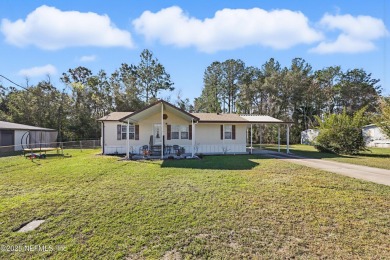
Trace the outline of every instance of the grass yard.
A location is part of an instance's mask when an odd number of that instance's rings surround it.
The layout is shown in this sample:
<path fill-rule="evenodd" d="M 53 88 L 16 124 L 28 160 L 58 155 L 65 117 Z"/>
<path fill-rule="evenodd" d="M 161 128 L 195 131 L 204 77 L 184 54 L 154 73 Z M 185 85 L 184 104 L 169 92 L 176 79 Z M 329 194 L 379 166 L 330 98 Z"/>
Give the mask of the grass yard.
<path fill-rule="evenodd" d="M 313 146 L 307 145 L 290 145 L 290 152 L 297 155 L 312 158 L 329 160 L 360 165 L 375 167 L 379 168 L 390 169 L 390 148 L 371 148 L 367 151 L 362 152 L 358 155 L 339 155 L 328 153 L 323 153 L 316 150 Z M 262 148 L 277 151 L 277 145 L 266 145 Z M 286 152 L 285 146 L 283 146 L 280 152 Z"/>
<path fill-rule="evenodd" d="M 44 258 L 67 259 L 156 259 L 164 257 L 168 259 L 204 259 L 208 258 L 227 259 L 255 258 L 266 259 L 275 258 L 390 259 L 390 187 L 362 181 L 316 170 L 278 160 L 246 155 L 240 156 L 212 156 L 199 160 L 151 161 L 120 161 L 115 157 L 97 155 L 98 150 L 69 151 L 72 156 L 67 158 L 50 157 L 32 162 L 19 156 L 0 159 L 0 245 L 39 245 L 54 248 L 45 252 L 14 252 L 0 251 L 0 259 L 40 259 Z M 47 220 L 37 230 L 26 233 L 13 232 L 26 223 L 35 219 Z"/>

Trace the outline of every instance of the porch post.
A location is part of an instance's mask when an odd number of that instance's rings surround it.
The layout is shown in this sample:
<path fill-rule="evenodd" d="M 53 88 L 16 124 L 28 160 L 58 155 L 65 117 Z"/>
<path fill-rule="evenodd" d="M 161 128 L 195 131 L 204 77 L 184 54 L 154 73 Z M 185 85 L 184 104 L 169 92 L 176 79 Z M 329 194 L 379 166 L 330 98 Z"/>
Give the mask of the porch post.
<path fill-rule="evenodd" d="M 195 130 L 193 119 L 191 119 L 192 131 L 192 157 L 194 157 L 194 146 L 195 140 L 194 136 Z"/>
<path fill-rule="evenodd" d="M 290 126 L 291 125 L 287 124 L 287 143 L 286 152 L 289 153 L 289 133 L 290 131 L 289 132 L 290 128 L 289 130 Z"/>
<path fill-rule="evenodd" d="M 278 152 L 280 152 L 280 124 L 278 124 Z"/>
<path fill-rule="evenodd" d="M 163 114 L 163 102 L 161 102 L 161 135 L 162 139 L 161 146 L 161 159 L 165 158 L 164 157 L 164 129 Z"/>
<path fill-rule="evenodd" d="M 259 134 L 259 148 L 261 151 L 262 137 L 261 128 L 261 124 L 259 124 L 259 130 L 258 128 Z"/>
<path fill-rule="evenodd" d="M 126 140 L 126 157 L 124 158 L 128 159 L 130 158 L 129 153 L 130 153 L 129 144 L 129 118 L 127 121 L 127 125 Z"/>
<path fill-rule="evenodd" d="M 253 134 L 252 136 L 253 132 L 253 126 L 251 123 L 250 134 L 250 154 L 253 154 Z"/>

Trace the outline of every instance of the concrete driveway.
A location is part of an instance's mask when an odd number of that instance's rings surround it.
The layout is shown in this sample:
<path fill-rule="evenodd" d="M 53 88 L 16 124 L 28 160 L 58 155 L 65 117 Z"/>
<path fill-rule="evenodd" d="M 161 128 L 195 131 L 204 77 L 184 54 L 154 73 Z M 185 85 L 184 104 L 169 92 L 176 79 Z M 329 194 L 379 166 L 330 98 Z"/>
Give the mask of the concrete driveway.
<path fill-rule="evenodd" d="M 390 170 L 358 165 L 337 162 L 326 160 L 306 158 L 293 155 L 289 154 L 275 152 L 267 150 L 254 150 L 253 153 L 256 154 L 261 154 L 269 157 L 278 158 L 290 162 L 326 171 L 343 175 L 363 180 L 370 181 L 375 183 L 382 184 L 390 186 Z"/>

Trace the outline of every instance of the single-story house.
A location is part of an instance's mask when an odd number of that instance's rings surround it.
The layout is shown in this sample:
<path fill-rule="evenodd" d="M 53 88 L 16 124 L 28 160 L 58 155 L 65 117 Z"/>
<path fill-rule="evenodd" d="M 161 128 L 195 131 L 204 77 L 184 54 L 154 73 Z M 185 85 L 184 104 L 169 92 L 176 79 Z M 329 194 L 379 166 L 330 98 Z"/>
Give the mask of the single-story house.
<path fill-rule="evenodd" d="M 367 147 L 371 147 L 390 148 L 390 138 L 382 131 L 380 127 L 379 127 L 374 124 L 370 124 L 362 127 L 362 134 Z M 301 132 L 301 144 L 313 144 L 313 143 L 317 137 L 319 135 L 320 131 L 319 129 L 308 129 L 306 130 Z"/>
<path fill-rule="evenodd" d="M 363 137 L 368 148 L 369 147 L 370 147 L 390 148 L 390 137 L 387 136 L 382 130 L 382 129 L 374 124 L 370 124 L 363 127 L 362 130 Z"/>
<path fill-rule="evenodd" d="M 308 129 L 301 132 L 301 144 L 304 144 L 309 145 L 313 144 L 314 140 L 316 139 L 320 132 L 318 129 Z"/>
<path fill-rule="evenodd" d="M 19 151 L 24 149 L 33 147 L 33 148 L 41 146 L 45 148 L 48 144 L 56 141 L 58 132 L 56 130 L 52 129 L 33 126 L 2 121 L 0 121 L 0 151 L 4 152 L 13 151 Z"/>
<path fill-rule="evenodd" d="M 113 112 L 99 119 L 102 128 L 101 132 L 102 154 L 119 154 L 140 153 L 145 149 L 154 151 L 163 158 L 164 154 L 171 153 L 173 149 L 180 147 L 182 151 L 193 156 L 195 153 L 214 154 L 229 154 L 246 153 L 247 133 L 247 129 L 253 124 L 283 124 L 287 125 L 287 136 L 289 136 L 289 127 L 292 122 L 285 122 L 268 116 L 213 113 L 190 113 L 180 109 L 165 101 L 160 100 L 136 112 Z"/>

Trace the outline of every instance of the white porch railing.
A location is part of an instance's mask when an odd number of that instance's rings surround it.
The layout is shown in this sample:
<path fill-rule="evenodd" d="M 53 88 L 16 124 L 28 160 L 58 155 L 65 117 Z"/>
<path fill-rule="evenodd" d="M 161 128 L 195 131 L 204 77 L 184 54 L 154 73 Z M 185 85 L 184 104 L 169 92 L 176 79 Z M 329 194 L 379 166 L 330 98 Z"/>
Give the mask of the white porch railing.
<path fill-rule="evenodd" d="M 198 144 L 194 146 L 194 153 L 213 154 L 227 154 L 242 153 L 246 153 L 246 144 L 241 144 L 209 145 Z M 122 146 L 105 146 L 104 148 L 105 154 L 126 154 L 126 146 L 124 145 Z M 139 154 L 141 146 L 134 146 L 134 145 L 129 147 L 131 153 L 135 154 Z M 192 153 L 192 145 L 184 145 L 180 147 L 182 147 L 185 149 L 185 153 Z"/>

